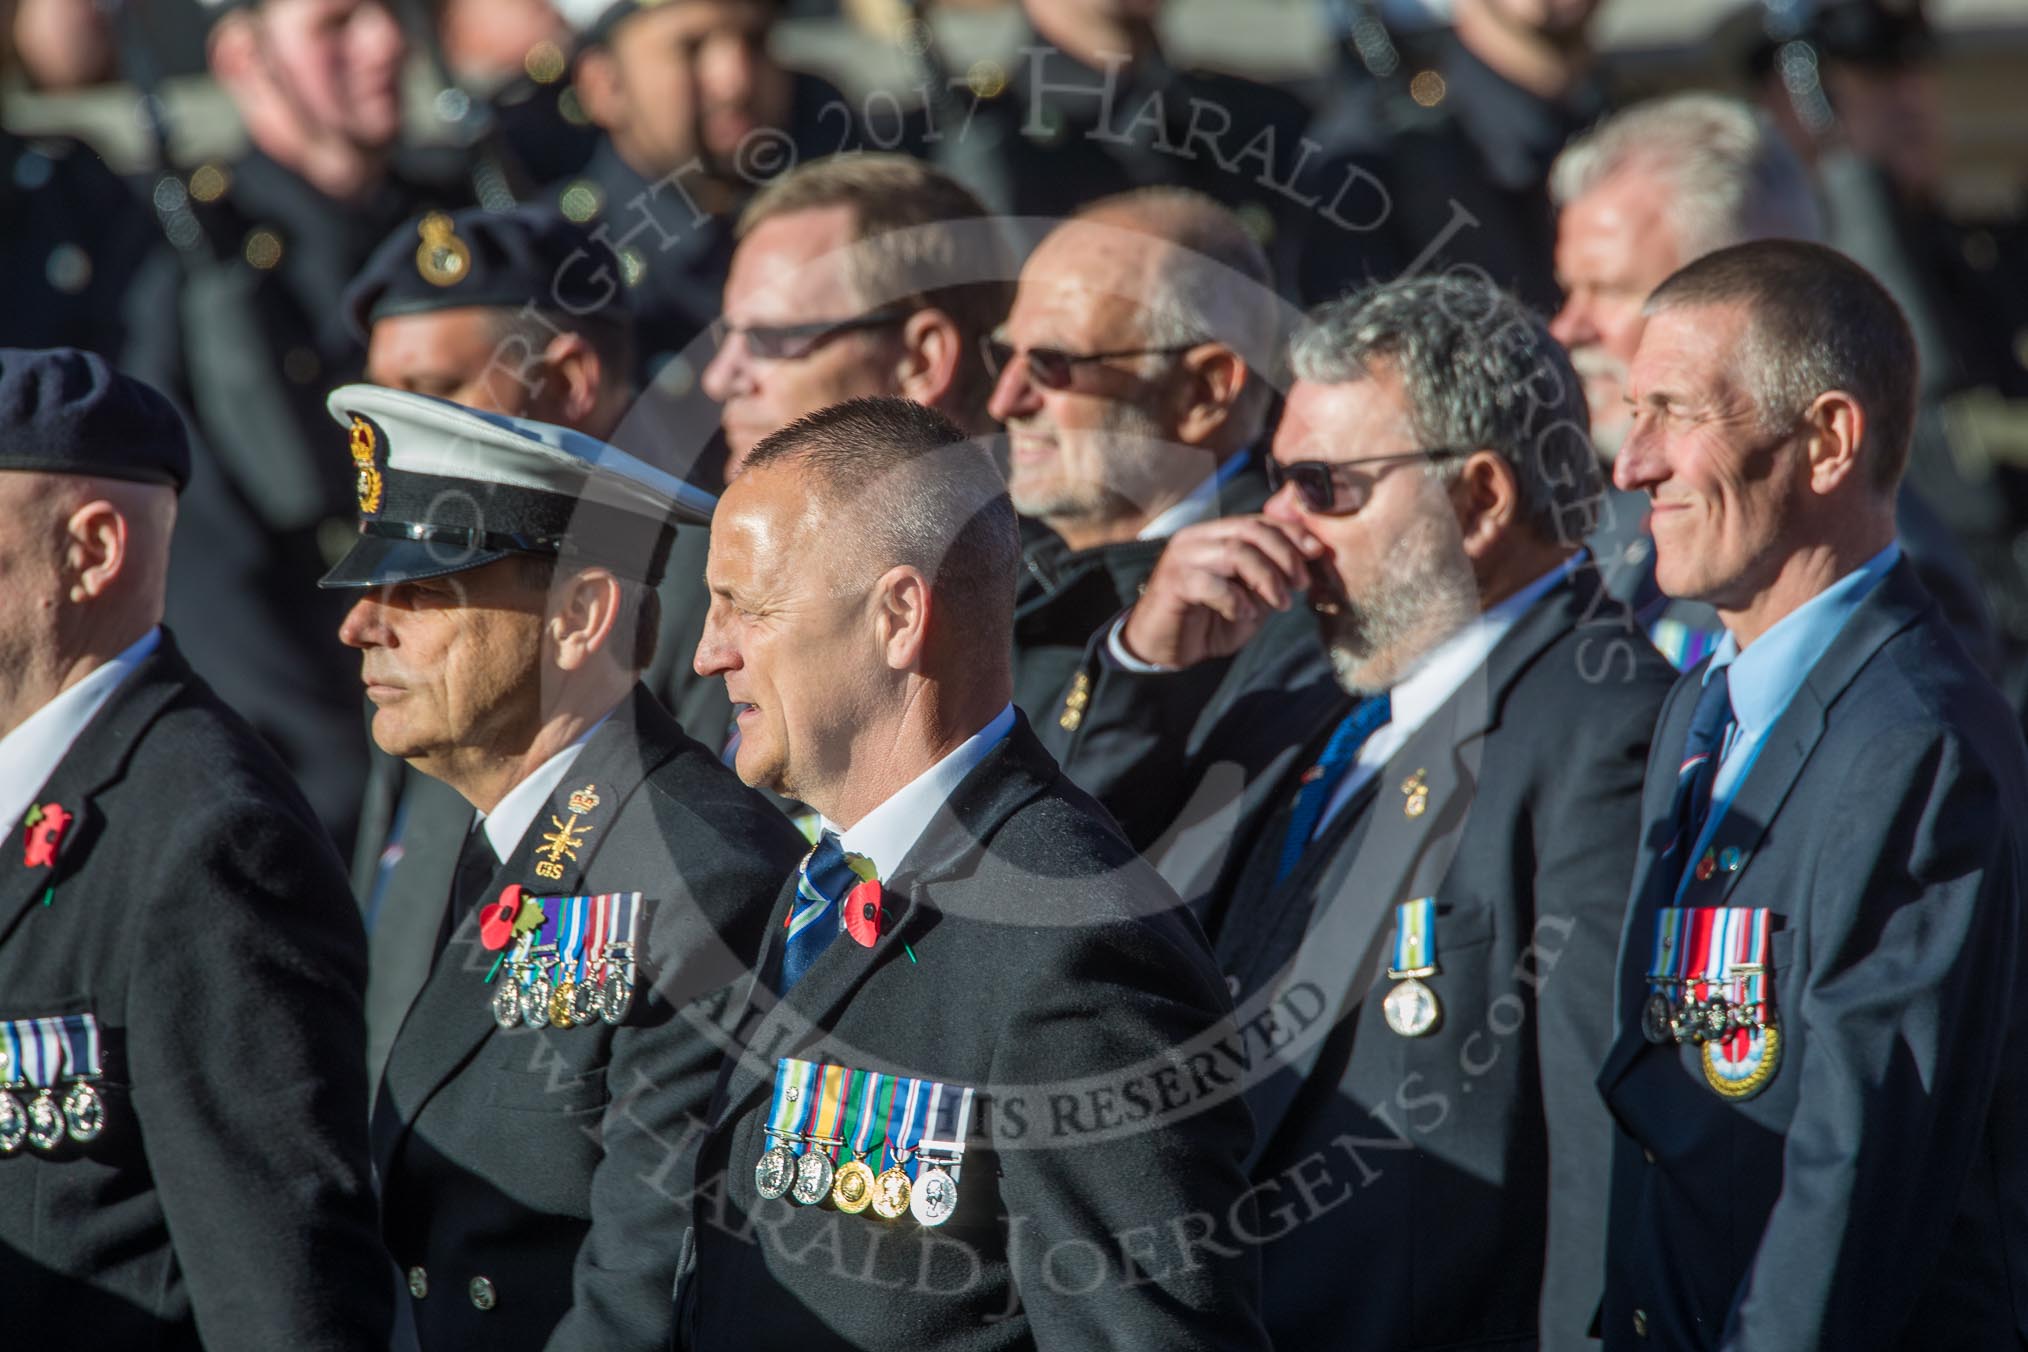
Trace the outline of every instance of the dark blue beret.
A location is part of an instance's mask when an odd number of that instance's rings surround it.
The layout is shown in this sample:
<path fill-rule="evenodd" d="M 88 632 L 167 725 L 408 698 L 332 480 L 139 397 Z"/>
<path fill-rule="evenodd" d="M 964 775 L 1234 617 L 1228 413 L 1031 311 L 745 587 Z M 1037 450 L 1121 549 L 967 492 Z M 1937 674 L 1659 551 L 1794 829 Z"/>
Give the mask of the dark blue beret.
<path fill-rule="evenodd" d="M 621 264 L 610 246 L 594 238 L 591 230 L 547 209 L 523 208 L 501 214 L 471 207 L 455 213 L 432 212 L 406 223 L 383 242 L 348 288 L 343 301 L 346 317 L 363 343 L 372 324 L 385 317 L 467 307 L 519 308 L 532 303 L 539 309 L 566 312 L 580 318 L 624 322 L 630 319 Z"/>
<path fill-rule="evenodd" d="M 576 51 L 582 52 L 590 48 L 609 44 L 614 33 L 623 22 L 641 12 L 668 6 L 673 0 L 616 0 L 599 12 L 590 24 L 583 27 L 578 36 Z"/>
<path fill-rule="evenodd" d="M 0 470 L 64 473 L 168 484 L 180 490 L 190 478 L 190 453 L 183 421 L 169 400 L 151 386 L 117 371 L 98 355 L 70 348 L 35 350 L 0 348 Z"/>

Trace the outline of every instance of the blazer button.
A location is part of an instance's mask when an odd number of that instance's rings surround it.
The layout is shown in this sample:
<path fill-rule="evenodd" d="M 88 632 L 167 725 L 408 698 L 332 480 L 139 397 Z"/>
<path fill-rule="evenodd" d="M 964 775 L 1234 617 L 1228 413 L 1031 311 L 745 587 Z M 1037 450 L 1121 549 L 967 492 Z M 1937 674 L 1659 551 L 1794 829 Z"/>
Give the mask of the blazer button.
<path fill-rule="evenodd" d="M 1644 1160 L 1647 1164 L 1652 1165 L 1656 1163 L 1656 1157 L 1651 1148 L 1644 1148 L 1642 1153 Z"/>
<path fill-rule="evenodd" d="M 493 1283 L 483 1275 L 472 1279 L 469 1285 L 469 1297 L 474 1307 L 481 1311 L 488 1311 L 494 1308 L 497 1302 L 497 1294 Z"/>
<path fill-rule="evenodd" d="M 408 1267 L 406 1274 L 407 1288 L 412 1297 L 419 1300 L 427 1296 L 429 1288 L 428 1274 L 421 1265 Z"/>
<path fill-rule="evenodd" d="M 1633 1311 L 1632 1320 L 1633 1329 L 1637 1337 L 1644 1338 L 1648 1337 L 1648 1318 L 1645 1311 L 1637 1308 Z"/>

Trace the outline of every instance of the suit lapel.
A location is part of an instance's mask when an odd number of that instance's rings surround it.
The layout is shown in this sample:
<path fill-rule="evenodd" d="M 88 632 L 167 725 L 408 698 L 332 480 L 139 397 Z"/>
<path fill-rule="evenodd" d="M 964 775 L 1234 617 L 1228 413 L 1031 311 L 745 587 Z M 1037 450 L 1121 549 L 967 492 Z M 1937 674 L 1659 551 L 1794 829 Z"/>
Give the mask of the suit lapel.
<path fill-rule="evenodd" d="M 471 826 L 473 806 L 447 784 L 409 771 L 400 809 L 400 861 L 393 869 L 375 909 L 369 931 L 369 979 L 366 997 L 370 1075 L 376 1084 L 397 1034 L 428 977 L 462 843 Z"/>
<path fill-rule="evenodd" d="M 632 794 L 652 771 L 675 752 L 680 735 L 673 722 L 639 685 L 590 739 L 483 895 L 490 897 L 512 882 L 532 896 L 578 896 L 581 882 Z M 469 1061 L 497 1026 L 490 1011 L 487 978 L 500 954 L 485 949 L 479 937 L 481 907 L 460 916 L 446 947 L 414 1003 L 389 1054 L 374 1113 L 375 1163 L 384 1179 L 399 1143 L 429 1099 Z"/>
<path fill-rule="evenodd" d="M 1031 730 L 1024 715 L 1017 711 L 1014 728 L 958 786 L 928 824 L 917 844 L 883 884 L 883 902 L 889 917 L 871 948 L 843 934 L 828 947 L 784 999 L 776 999 L 770 981 L 778 969 L 783 923 L 795 894 L 793 874 L 779 897 L 737 1027 L 752 1030 L 740 1038 L 741 1053 L 729 1063 L 717 1121 L 734 1122 L 756 1095 L 772 1087 L 777 1058 L 796 1054 L 824 1037 L 866 978 L 927 929 L 935 915 L 933 886 L 965 871 L 1006 819 L 1041 792 L 1056 775 L 1056 767 Z"/>
<path fill-rule="evenodd" d="M 109 826 L 94 800 L 97 794 L 121 776 L 141 735 L 167 704 L 186 689 L 194 677 L 165 628 L 156 650 L 123 681 L 77 738 L 31 801 L 36 808 L 55 803 L 72 816 L 58 840 L 55 864 L 30 866 L 26 863 L 30 831 L 23 819 L 9 823 L 4 845 L 0 845 L 0 943 L 47 894 L 81 869 L 91 847 Z"/>

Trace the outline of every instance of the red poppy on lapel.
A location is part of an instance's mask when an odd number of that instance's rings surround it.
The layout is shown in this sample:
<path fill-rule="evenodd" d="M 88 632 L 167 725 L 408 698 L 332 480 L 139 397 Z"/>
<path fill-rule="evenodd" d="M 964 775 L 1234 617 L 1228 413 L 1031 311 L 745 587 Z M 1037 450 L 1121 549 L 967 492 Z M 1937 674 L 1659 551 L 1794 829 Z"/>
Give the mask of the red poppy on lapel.
<path fill-rule="evenodd" d="M 844 909 L 845 926 L 851 937 L 862 946 L 871 948 L 884 926 L 885 916 L 881 886 L 877 879 L 868 879 L 860 883 L 851 890 L 846 899 Z"/>
<path fill-rule="evenodd" d="M 512 939 L 514 926 L 522 905 L 522 886 L 511 883 L 504 889 L 495 903 L 486 907 L 481 918 L 481 939 L 485 950 L 492 951 L 503 949 Z"/>
<path fill-rule="evenodd" d="M 57 803 L 52 801 L 39 807 L 31 806 L 23 824 L 27 827 L 24 862 L 26 867 L 53 867 L 63 834 L 75 817 Z"/>

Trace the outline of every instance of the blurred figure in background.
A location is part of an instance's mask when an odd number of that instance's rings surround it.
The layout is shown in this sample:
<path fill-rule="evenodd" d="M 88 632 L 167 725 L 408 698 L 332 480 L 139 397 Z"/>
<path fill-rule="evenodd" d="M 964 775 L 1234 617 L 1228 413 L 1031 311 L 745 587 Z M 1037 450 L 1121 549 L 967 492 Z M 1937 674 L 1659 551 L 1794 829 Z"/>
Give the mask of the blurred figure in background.
<path fill-rule="evenodd" d="M 581 169 L 593 152 L 598 138 L 569 83 L 569 54 L 577 38 L 552 0 L 429 0 L 445 70 L 467 96 L 485 104 L 485 115 L 516 169 L 530 184 L 545 184 Z"/>
<path fill-rule="evenodd" d="M 252 147 L 236 162 L 203 166 L 190 175 L 190 226 L 136 284 L 131 368 L 177 398 L 192 421 L 194 468 L 178 528 L 191 545 L 173 554 L 168 612 L 195 661 L 210 671 L 221 694 L 276 746 L 343 848 L 351 843 L 366 761 L 355 682 L 348 679 L 335 632 L 343 607 L 312 584 L 351 536 L 352 465 L 330 452 L 321 400 L 328 387 L 358 374 L 362 353 L 339 304 L 345 286 L 387 232 L 427 207 L 456 201 L 466 189 L 459 158 L 405 151 L 400 77 L 409 44 L 383 0 L 250 0 L 219 14 L 210 37 L 211 70 L 243 122 Z"/>

